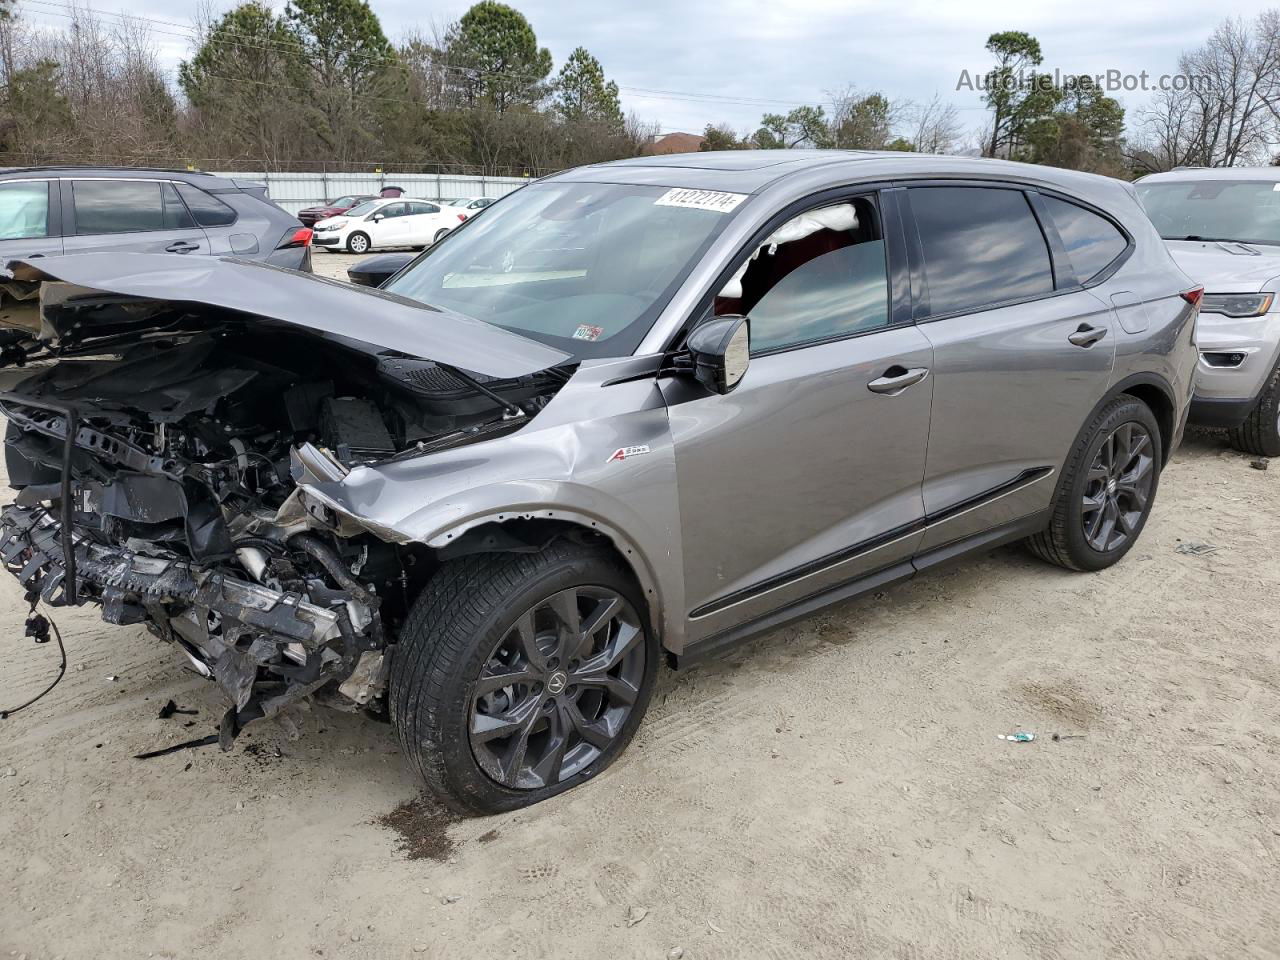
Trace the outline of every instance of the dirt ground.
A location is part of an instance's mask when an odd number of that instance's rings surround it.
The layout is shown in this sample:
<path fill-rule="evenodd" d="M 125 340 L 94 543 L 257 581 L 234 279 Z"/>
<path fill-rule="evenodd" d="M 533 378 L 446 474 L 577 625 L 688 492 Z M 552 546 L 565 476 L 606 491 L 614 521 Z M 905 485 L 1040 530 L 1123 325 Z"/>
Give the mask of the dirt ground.
<path fill-rule="evenodd" d="M 106 627 L 93 611 L 54 611 L 72 663 L 62 684 L 37 705 L 0 724 L 0 957 L 335 958 L 668 957 L 677 946 L 686 958 L 1266 958 L 1280 956 L 1280 648 L 1276 644 L 1280 467 L 1260 473 L 1213 433 L 1193 434 L 1163 476 L 1153 516 L 1139 544 L 1119 566 L 1097 575 L 1066 574 L 1007 547 L 777 632 L 684 675 L 664 674 L 648 715 L 628 753 L 596 781 L 526 812 L 455 822 L 421 799 L 387 726 L 318 708 L 302 716 L 298 738 L 278 724 L 251 726 L 230 755 L 209 747 L 141 761 L 133 755 L 213 732 L 223 707 L 214 690 L 140 629 Z M 37 692 L 56 671 L 57 649 L 21 638 L 25 611 L 15 581 L 0 576 L 0 709 Z M 169 698 L 198 715 L 156 716 Z M 1031 744 L 997 739 L 1017 729 L 1037 733 Z M 1216 545 L 1211 553 L 1178 553 L 1189 542 Z"/>

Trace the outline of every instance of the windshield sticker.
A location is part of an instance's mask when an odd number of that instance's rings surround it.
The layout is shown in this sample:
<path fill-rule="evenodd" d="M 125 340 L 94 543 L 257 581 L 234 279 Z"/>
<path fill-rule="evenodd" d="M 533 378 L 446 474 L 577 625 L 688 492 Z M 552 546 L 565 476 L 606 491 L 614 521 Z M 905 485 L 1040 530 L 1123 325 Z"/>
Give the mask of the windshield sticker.
<path fill-rule="evenodd" d="M 604 331 L 603 327 L 585 324 L 580 324 L 572 334 L 572 338 L 577 340 L 596 341 L 603 335 Z"/>
<path fill-rule="evenodd" d="M 677 188 L 670 190 L 655 201 L 655 205 L 671 206 L 707 210 L 722 213 L 730 212 L 746 199 L 746 194 L 693 189 Z"/>

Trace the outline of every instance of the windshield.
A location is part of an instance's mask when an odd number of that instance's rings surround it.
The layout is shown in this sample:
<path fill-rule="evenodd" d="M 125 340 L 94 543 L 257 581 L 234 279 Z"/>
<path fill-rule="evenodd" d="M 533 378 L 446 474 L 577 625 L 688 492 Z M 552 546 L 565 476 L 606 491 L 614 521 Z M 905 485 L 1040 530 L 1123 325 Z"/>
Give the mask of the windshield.
<path fill-rule="evenodd" d="M 1280 182 L 1205 180 L 1145 183 L 1138 183 L 1136 187 L 1149 217 L 1165 240 L 1220 240 L 1280 245 Z"/>
<path fill-rule="evenodd" d="M 385 290 L 488 322 L 561 349 L 578 359 L 631 355 L 679 285 L 729 219 L 741 196 L 626 184 L 552 183 L 531 185 L 506 199 L 491 215 L 470 219 L 387 285 Z"/>
<path fill-rule="evenodd" d="M 328 202 L 328 205 L 338 207 L 348 207 L 354 204 L 356 198 L 351 196 L 346 196 Z"/>
<path fill-rule="evenodd" d="M 372 212 L 382 205 L 385 202 L 381 200 L 367 200 L 346 211 L 342 216 L 353 217 L 357 217 L 366 215 Z"/>

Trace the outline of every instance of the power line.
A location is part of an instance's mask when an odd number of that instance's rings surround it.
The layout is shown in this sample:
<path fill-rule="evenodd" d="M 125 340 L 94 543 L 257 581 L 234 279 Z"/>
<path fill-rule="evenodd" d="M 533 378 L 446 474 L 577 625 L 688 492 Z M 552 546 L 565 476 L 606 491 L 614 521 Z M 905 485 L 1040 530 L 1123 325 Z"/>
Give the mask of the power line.
<path fill-rule="evenodd" d="M 228 30 L 221 31 L 222 37 L 203 35 L 197 26 L 152 18 L 123 11 L 108 11 L 89 8 L 81 9 L 72 4 L 55 0 L 24 0 L 24 2 L 66 11 L 40 10 L 34 12 L 75 21 L 85 15 L 113 17 L 118 19 L 178 28 L 181 33 L 151 28 L 152 32 L 193 42 L 220 44 L 227 46 L 273 47 L 298 53 L 302 45 Z M 620 85 L 619 90 L 633 95 L 640 99 L 728 105 L 794 107 L 808 105 L 805 101 L 793 101 L 769 98 L 745 97 L 684 91 L 674 91 Z M 486 73 L 462 66 L 438 62 L 435 51 L 428 51 L 436 69 L 461 74 L 469 78 L 490 78 L 524 80 L 534 83 L 543 83 L 547 78 L 510 72 Z M 366 54 L 349 54 L 348 59 L 373 65 L 402 65 L 404 61 L 393 56 L 378 56 Z M 418 103 L 413 101 L 378 98 L 395 102 Z"/>

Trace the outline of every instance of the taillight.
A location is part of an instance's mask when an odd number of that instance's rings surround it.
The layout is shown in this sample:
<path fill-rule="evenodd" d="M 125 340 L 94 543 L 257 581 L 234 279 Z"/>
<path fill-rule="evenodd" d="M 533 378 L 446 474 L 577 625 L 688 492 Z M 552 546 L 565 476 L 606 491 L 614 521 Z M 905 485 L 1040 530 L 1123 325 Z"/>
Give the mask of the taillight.
<path fill-rule="evenodd" d="M 1199 307 L 1201 303 L 1204 293 L 1204 289 L 1202 285 L 1183 292 L 1180 295 L 1185 301 L 1194 306 Z"/>
<path fill-rule="evenodd" d="M 278 249 L 292 248 L 297 247 L 307 247 L 311 245 L 313 234 L 313 229 L 306 227 L 302 227 L 293 232 L 292 234 L 279 244 Z"/>
<path fill-rule="evenodd" d="M 459 213 L 457 215 L 460 222 L 467 220 L 467 215 L 464 213 Z"/>

